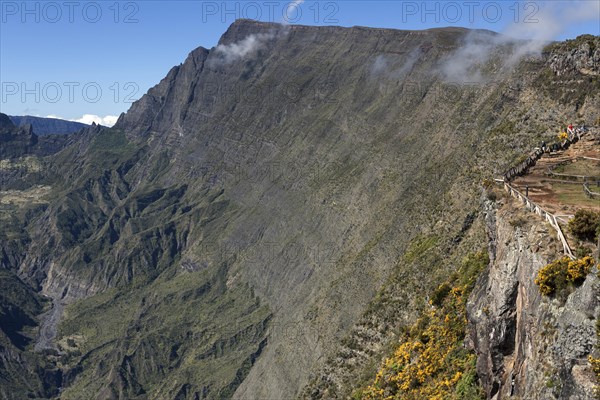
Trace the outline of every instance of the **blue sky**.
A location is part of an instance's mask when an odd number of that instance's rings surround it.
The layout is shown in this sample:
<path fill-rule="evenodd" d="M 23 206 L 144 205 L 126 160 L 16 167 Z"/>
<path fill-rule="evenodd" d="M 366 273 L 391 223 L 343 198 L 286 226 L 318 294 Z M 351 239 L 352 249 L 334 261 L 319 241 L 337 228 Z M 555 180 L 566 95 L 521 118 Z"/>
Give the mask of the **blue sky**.
<path fill-rule="evenodd" d="M 213 47 L 227 28 L 237 17 L 296 24 L 351 26 L 355 25 L 403 29 L 422 29 L 445 26 L 458 26 L 489 29 L 516 37 L 555 40 L 575 37 L 583 33 L 600 34 L 600 0 L 571 1 L 345 1 L 123 1 L 0 1 L 0 111 L 12 115 L 58 116 L 67 119 L 101 120 L 108 125 L 135 100 L 163 78 L 171 67 L 182 63 L 189 52 L 198 46 Z"/>

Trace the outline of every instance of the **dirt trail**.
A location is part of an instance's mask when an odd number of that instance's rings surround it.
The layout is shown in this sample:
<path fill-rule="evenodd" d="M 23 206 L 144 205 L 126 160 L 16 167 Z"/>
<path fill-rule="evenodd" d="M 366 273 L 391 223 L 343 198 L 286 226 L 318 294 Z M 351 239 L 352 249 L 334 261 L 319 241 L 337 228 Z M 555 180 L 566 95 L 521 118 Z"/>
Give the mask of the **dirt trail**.
<path fill-rule="evenodd" d="M 582 181 L 572 181 L 556 176 L 548 175 L 548 169 L 554 167 L 564 162 L 588 157 L 600 159 L 600 134 L 597 130 L 588 133 L 578 142 L 572 145 L 566 150 L 543 155 L 530 170 L 528 174 L 517 178 L 511 184 L 524 194 L 528 192 L 529 198 L 553 214 L 569 216 L 574 214 L 578 208 L 588 208 L 600 210 L 600 200 L 585 197 Z M 591 190 L 600 192 L 595 185 L 590 185 Z"/>

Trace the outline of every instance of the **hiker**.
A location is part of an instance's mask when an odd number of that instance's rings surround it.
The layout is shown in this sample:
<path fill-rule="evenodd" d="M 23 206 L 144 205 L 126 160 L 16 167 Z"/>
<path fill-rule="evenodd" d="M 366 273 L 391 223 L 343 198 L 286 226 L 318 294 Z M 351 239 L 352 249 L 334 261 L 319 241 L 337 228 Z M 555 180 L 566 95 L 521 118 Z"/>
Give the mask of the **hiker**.
<path fill-rule="evenodd" d="M 573 125 L 572 124 L 568 124 L 570 125 L 568 126 L 567 131 L 569 135 L 569 139 L 571 139 L 573 138 L 575 133 L 573 127 Z"/>
<path fill-rule="evenodd" d="M 541 149 L 543 153 L 544 152 L 545 153 L 547 149 L 547 146 L 545 141 L 543 141 L 541 145 Z"/>

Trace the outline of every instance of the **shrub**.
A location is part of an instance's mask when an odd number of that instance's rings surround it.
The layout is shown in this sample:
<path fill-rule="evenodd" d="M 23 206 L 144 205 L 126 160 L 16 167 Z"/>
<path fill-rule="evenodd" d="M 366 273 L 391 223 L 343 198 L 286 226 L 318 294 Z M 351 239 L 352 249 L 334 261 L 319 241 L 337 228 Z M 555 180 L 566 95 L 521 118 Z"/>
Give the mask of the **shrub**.
<path fill-rule="evenodd" d="M 488 190 L 486 190 L 486 196 L 488 200 L 493 201 L 497 201 L 497 197 L 498 197 L 496 192 L 492 189 Z"/>
<path fill-rule="evenodd" d="M 578 247 L 575 252 L 575 256 L 578 258 L 583 258 L 592 254 L 592 250 L 590 248 L 586 247 Z"/>
<path fill-rule="evenodd" d="M 480 400 L 485 397 L 482 388 L 478 383 L 478 378 L 476 372 L 476 359 L 473 357 L 472 364 L 469 369 L 462 377 L 458 382 L 456 386 L 455 393 L 457 398 L 463 400 Z"/>
<path fill-rule="evenodd" d="M 579 260 L 569 262 L 567 272 L 567 280 L 576 284 L 579 284 L 583 282 L 590 271 L 594 263 L 592 257 L 587 256 Z"/>
<path fill-rule="evenodd" d="M 550 296 L 559 293 L 564 293 L 568 287 L 570 283 L 578 285 L 582 283 L 589 272 L 594 263 L 593 258 L 588 256 L 578 260 L 571 261 L 569 257 L 564 257 L 551 263 L 540 269 L 537 277 L 534 282 L 539 286 L 540 291 L 543 295 Z"/>
<path fill-rule="evenodd" d="M 485 178 L 482 182 L 482 186 L 486 189 L 492 188 L 494 184 L 494 183 L 491 179 L 487 178 Z"/>
<path fill-rule="evenodd" d="M 540 270 L 537 277 L 534 282 L 538 285 L 542 294 L 548 296 L 553 295 L 556 291 L 560 291 L 567 286 L 566 274 L 567 275 L 568 264 L 570 260 L 568 257 L 564 257 L 564 258 L 557 260 L 552 263 L 547 265 Z"/>
<path fill-rule="evenodd" d="M 522 216 L 518 216 L 513 218 L 512 217 L 509 221 L 509 224 L 514 228 L 521 227 L 525 226 L 527 223 L 527 219 L 526 219 Z"/>
<path fill-rule="evenodd" d="M 435 290 L 431 298 L 431 303 L 432 305 L 437 307 L 441 306 L 443 301 L 450 292 L 452 288 L 449 284 L 445 283 L 443 283 Z"/>
<path fill-rule="evenodd" d="M 402 335 L 399 345 L 389 357 L 385 359 L 370 385 L 354 394 L 365 400 L 399 399 L 408 400 L 434 399 L 465 400 L 478 400 L 484 398 L 476 371 L 476 355 L 466 349 L 464 343 L 467 325 L 466 312 L 466 303 L 476 277 L 489 263 L 487 252 L 470 254 L 462 260 L 461 266 L 456 273 L 451 275 L 432 295 L 432 307 L 428 310 Z"/>
<path fill-rule="evenodd" d="M 595 237 L 600 233 L 600 213 L 589 210 L 580 209 L 576 213 L 573 219 L 569 220 L 569 229 L 571 233 L 581 240 L 594 241 Z"/>

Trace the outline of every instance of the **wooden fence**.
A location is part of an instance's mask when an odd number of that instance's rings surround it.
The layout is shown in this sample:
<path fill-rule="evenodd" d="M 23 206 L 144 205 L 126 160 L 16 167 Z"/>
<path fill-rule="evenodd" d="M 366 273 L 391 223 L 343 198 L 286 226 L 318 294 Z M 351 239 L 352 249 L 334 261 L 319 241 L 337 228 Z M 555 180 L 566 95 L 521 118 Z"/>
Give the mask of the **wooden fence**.
<path fill-rule="evenodd" d="M 503 179 L 494 179 L 498 182 L 502 182 L 510 195 L 517 198 L 525 205 L 527 209 L 537 214 L 546 220 L 556 231 L 559 239 L 563 246 L 564 254 L 573 259 L 575 258 L 563 233 L 558 220 L 565 222 L 565 220 L 556 216 L 544 209 L 512 186 L 509 184 L 513 179 L 519 176 L 526 174 L 531 167 L 543 156 L 544 152 L 541 148 L 536 148 L 527 158 L 516 166 L 510 169 L 503 175 Z M 550 145 L 546 149 L 558 149 L 565 150 L 572 144 L 580 140 L 586 131 L 578 131 L 574 136 L 561 142 Z M 600 193 L 593 192 L 589 188 L 589 184 L 584 180 L 591 177 L 579 176 L 571 176 L 577 179 L 584 179 L 583 187 L 586 194 L 592 198 L 597 196 L 600 197 Z M 565 177 L 569 175 L 558 174 L 548 169 L 549 175 Z M 590 157 L 582 157 L 587 159 L 598 160 Z"/>
<path fill-rule="evenodd" d="M 525 205 L 527 209 L 537 214 L 546 220 L 557 232 L 558 237 L 563 246 L 564 254 L 573 260 L 575 258 L 558 222 L 557 217 L 544 209 L 536 203 L 532 201 L 527 197 L 508 183 L 505 180 L 504 186 L 508 193 L 512 196 L 520 200 Z"/>
<path fill-rule="evenodd" d="M 591 191 L 589 187 L 589 182 L 588 184 L 587 182 L 583 184 L 584 191 L 588 197 L 592 198 L 592 199 L 596 197 L 600 198 L 600 193 L 595 192 Z"/>
<path fill-rule="evenodd" d="M 505 182 L 509 182 L 518 176 L 522 176 L 528 171 L 530 167 L 534 166 L 537 161 L 541 158 L 544 153 L 540 148 L 536 148 L 527 158 L 516 166 L 508 170 L 503 176 Z"/>

